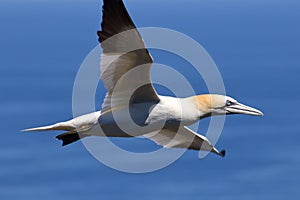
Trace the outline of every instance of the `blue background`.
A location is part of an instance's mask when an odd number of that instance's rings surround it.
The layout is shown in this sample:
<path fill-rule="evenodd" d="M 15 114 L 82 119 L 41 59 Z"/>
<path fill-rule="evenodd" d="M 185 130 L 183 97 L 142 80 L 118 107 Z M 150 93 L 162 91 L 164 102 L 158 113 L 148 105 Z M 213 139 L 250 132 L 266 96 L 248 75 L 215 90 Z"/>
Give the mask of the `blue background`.
<path fill-rule="evenodd" d="M 125 3 L 133 19 L 138 27 L 152 26 L 169 28 L 185 33 L 203 45 L 217 64 L 225 82 L 227 93 L 242 102 L 258 107 L 265 113 L 265 117 L 237 116 L 227 117 L 225 127 L 216 147 L 227 149 L 227 156 L 223 159 L 211 154 L 200 160 L 196 151 L 187 151 L 184 156 L 168 167 L 156 172 L 145 174 L 128 174 L 116 171 L 105 166 L 93 158 L 79 141 L 65 148 L 61 148 L 60 143 L 54 139 L 55 133 L 50 132 L 38 133 L 21 133 L 21 129 L 47 124 L 72 118 L 72 89 L 77 70 L 85 57 L 97 44 L 96 32 L 99 28 L 101 17 L 101 3 L 95 0 L 83 1 L 58 0 L 48 1 L 27 0 L 19 1 L 2 0 L 0 4 L 0 59 L 0 117 L 1 121 L 0 160 L 0 199 L 166 199 L 273 199 L 298 199 L 300 195 L 300 144 L 299 104 L 300 100 L 299 74 L 300 70 L 300 3 L 296 0 L 237 1 L 205 0 L 167 1 L 149 0 L 141 1 L 127 0 Z M 144 151 L 156 147 L 154 143 L 141 139 L 115 140 L 126 148 Z M 166 56 L 158 57 L 158 52 L 153 52 L 153 56 L 157 62 L 167 62 Z M 101 99 L 104 94 L 103 90 L 97 94 Z M 204 83 L 199 83 L 198 92 L 203 92 L 200 86 Z M 102 103 L 99 98 L 98 110 Z"/>

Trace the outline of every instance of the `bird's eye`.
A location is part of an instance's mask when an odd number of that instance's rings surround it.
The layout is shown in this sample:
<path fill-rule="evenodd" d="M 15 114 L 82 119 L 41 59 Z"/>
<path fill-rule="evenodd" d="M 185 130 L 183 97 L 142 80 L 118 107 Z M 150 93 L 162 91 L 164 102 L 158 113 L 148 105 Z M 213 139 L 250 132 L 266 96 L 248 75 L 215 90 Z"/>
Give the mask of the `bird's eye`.
<path fill-rule="evenodd" d="M 229 106 L 233 104 L 234 103 L 229 100 L 227 100 L 226 103 L 227 106 Z"/>

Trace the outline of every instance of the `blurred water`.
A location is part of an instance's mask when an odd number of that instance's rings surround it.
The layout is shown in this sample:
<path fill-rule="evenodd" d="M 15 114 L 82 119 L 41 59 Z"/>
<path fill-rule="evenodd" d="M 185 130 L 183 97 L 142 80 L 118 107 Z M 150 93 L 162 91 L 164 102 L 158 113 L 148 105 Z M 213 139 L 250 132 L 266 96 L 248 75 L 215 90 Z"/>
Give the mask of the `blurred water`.
<path fill-rule="evenodd" d="M 228 94 L 245 103 L 258 107 L 265 113 L 265 117 L 231 116 L 227 118 L 224 130 L 216 147 L 227 149 L 227 157 L 222 159 L 212 154 L 200 161 L 197 152 L 191 151 L 186 152 L 183 157 L 167 168 L 153 173 L 136 175 L 118 172 L 101 164 L 92 157 L 79 142 L 64 148 L 53 138 L 57 133 L 20 133 L 19 129 L 51 123 L 71 118 L 72 92 L 73 83 L 80 64 L 87 54 L 97 43 L 96 31 L 99 27 L 101 4 L 96 0 L 84 1 L 13 1 L 3 0 L 0 4 L 1 37 L 0 98 L 1 139 L 0 144 L 0 199 L 120 199 L 161 199 L 165 198 L 180 199 L 186 198 L 201 199 L 298 199 L 300 180 L 299 134 L 300 126 L 298 117 L 300 98 L 299 78 L 300 68 L 300 30 L 299 26 L 300 14 L 300 4 L 297 0 L 277 1 L 242 1 L 230 0 L 194 1 L 126 1 L 127 6 L 137 26 L 154 26 L 171 28 L 183 32 L 200 42 L 215 60 L 223 76 Z M 141 139 L 114 139 L 115 142 L 128 149 L 146 151 L 157 147 L 154 143 Z M 153 57 L 158 62 L 179 68 L 186 63 L 178 59 L 169 59 L 173 56 L 153 51 Z M 97 96 L 99 110 L 104 93 L 102 89 Z M 199 79 L 199 86 L 195 88 L 199 93 L 204 92 L 203 83 Z M 199 131 L 204 131 L 208 120 L 204 120 Z"/>

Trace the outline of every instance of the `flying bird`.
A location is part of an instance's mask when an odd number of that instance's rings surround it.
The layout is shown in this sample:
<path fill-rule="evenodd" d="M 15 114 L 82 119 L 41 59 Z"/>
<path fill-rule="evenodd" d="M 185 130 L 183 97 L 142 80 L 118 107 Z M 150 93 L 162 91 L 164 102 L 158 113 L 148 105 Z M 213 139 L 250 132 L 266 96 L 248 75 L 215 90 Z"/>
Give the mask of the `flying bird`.
<path fill-rule="evenodd" d="M 132 20 L 127 11 L 122 0 L 104 0 L 101 30 L 97 32 L 101 46 L 103 50 L 100 63 L 101 78 L 107 90 L 106 96 L 103 102 L 101 111 L 83 115 L 67 121 L 57 123 L 52 125 L 35 128 L 26 129 L 23 131 L 37 131 L 60 130 L 67 131 L 55 137 L 62 141 L 62 146 L 67 145 L 88 136 L 125 137 L 143 136 L 166 148 L 182 148 L 207 151 L 212 152 L 223 157 L 225 156 L 225 150 L 220 151 L 214 147 L 208 139 L 202 135 L 195 132 L 187 127 L 204 118 L 217 115 L 243 114 L 260 116 L 264 114 L 258 110 L 242 104 L 236 100 L 228 96 L 213 94 L 206 94 L 182 98 L 158 95 L 151 83 L 150 74 L 150 70 L 153 60 Z M 99 124 L 101 128 L 99 131 Z"/>

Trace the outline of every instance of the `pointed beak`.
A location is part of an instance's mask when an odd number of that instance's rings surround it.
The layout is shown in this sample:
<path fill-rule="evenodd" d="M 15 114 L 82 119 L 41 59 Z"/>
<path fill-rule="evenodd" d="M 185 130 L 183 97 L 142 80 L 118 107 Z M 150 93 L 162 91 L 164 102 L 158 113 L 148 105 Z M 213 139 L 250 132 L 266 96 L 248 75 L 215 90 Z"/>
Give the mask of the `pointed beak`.
<path fill-rule="evenodd" d="M 236 103 L 232 105 L 226 107 L 225 109 L 228 115 L 229 114 L 244 114 L 248 115 L 263 116 L 263 113 L 260 111 L 254 108 L 244 105 L 240 103 Z"/>

